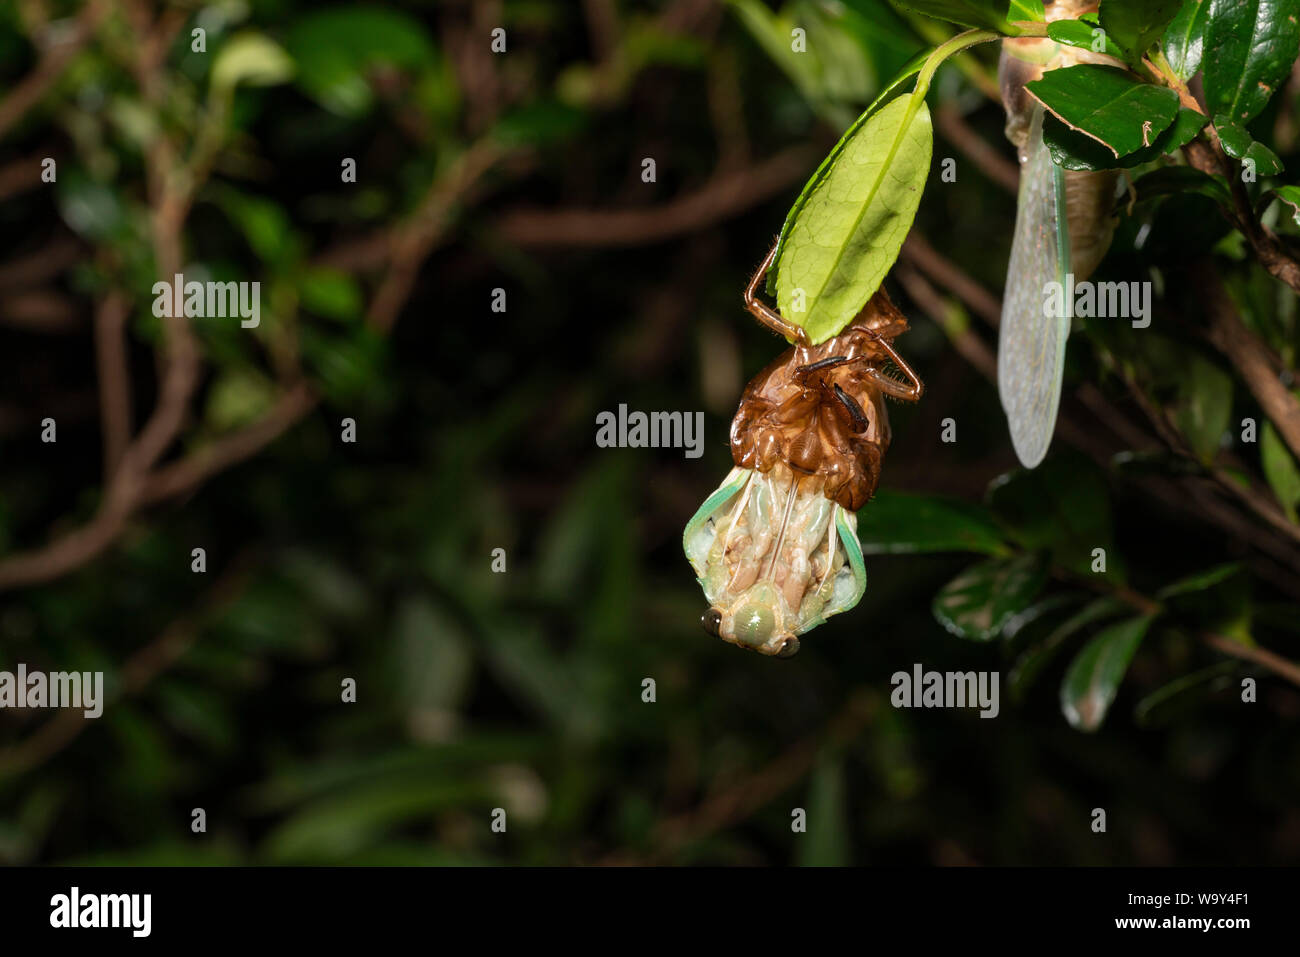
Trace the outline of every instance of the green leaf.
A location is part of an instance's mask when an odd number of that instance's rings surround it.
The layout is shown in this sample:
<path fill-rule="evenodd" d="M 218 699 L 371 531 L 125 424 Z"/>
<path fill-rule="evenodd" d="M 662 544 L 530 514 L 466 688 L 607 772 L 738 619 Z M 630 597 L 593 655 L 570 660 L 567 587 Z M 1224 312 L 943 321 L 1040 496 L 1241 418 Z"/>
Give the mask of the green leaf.
<path fill-rule="evenodd" d="M 1038 594 L 1047 580 L 1048 568 L 1038 555 L 1026 554 L 1010 558 L 989 560 L 969 567 L 942 589 L 934 598 L 931 609 L 937 621 L 951 633 L 974 641 L 989 641 L 997 636 L 1010 619 L 1023 611 Z"/>
<path fill-rule="evenodd" d="M 221 372 L 208 390 L 206 408 L 206 420 L 217 432 L 225 432 L 259 420 L 273 405 L 275 398 L 275 390 L 270 380 L 257 370 L 235 368 Z"/>
<path fill-rule="evenodd" d="M 229 91 L 239 84 L 254 86 L 269 86 L 284 83 L 292 77 L 295 64 L 280 46 L 260 33 L 246 32 L 232 37 L 221 45 L 214 59 L 211 76 L 212 88 Z"/>
<path fill-rule="evenodd" d="M 1116 68 L 1085 64 L 1049 71 L 1040 79 L 1026 85 L 1026 89 L 1050 111 L 1069 126 L 1100 142 L 1118 157 L 1152 145 L 1158 135 L 1171 125 L 1178 111 L 1178 95 L 1172 90 L 1142 83 L 1124 71 Z"/>
<path fill-rule="evenodd" d="M 1118 691 L 1118 687 L 1152 620 L 1153 616 L 1141 616 L 1109 626 L 1088 642 L 1071 663 L 1062 683 L 1060 697 L 1062 712 L 1075 729 L 1092 732 L 1099 728 Z"/>
<path fill-rule="evenodd" d="M 409 728 L 419 738 L 445 738 L 455 729 L 456 716 L 472 675 L 472 641 L 456 619 L 423 595 L 416 594 L 406 597 L 398 607 L 390 645 L 396 703 L 405 711 Z"/>
<path fill-rule="evenodd" d="M 368 111 L 374 100 L 368 73 L 371 67 L 380 64 L 415 70 L 427 67 L 436 59 L 435 50 L 420 22 L 409 15 L 375 5 L 325 9 L 308 15 L 297 22 L 287 37 L 286 46 L 297 64 L 297 83 L 311 96 L 332 112 L 348 117 L 357 117 Z"/>
<path fill-rule="evenodd" d="M 1026 21 L 1041 22 L 1045 20 L 1045 13 L 1043 0 L 1011 0 L 1006 18 L 1008 22 L 1017 22 Z"/>
<path fill-rule="evenodd" d="M 1179 11 L 1181 0 L 1102 0 L 1099 12 L 1101 25 L 1120 47 L 1127 51 L 1129 63 L 1139 64 L 1147 50 L 1165 31 L 1170 22 Z"/>
<path fill-rule="evenodd" d="M 851 844 L 843 763 L 839 758 L 822 758 L 812 775 L 807 803 L 807 834 L 805 839 L 799 842 L 798 861 L 799 866 L 844 866 L 850 863 Z"/>
<path fill-rule="evenodd" d="M 824 180 L 849 143 L 854 140 L 862 128 L 884 103 L 906 82 L 919 72 L 933 51 L 924 49 L 911 59 L 848 128 L 805 185 L 788 213 L 777 241 L 777 262 L 779 262 L 791 230 L 812 194 Z M 769 269 L 766 286 L 768 294 L 775 295 L 777 287 L 777 269 Z"/>
<path fill-rule="evenodd" d="M 1008 34 L 1012 33 L 1003 14 L 1007 0 L 1000 3 L 995 0 L 893 0 L 896 6 L 935 18 L 970 27 L 988 28 Z"/>
<path fill-rule="evenodd" d="M 1185 81 L 1189 79 L 1201 68 L 1204 33 L 1210 5 L 1208 0 L 1186 0 L 1167 29 L 1163 39 L 1163 52 L 1167 61 L 1177 77 Z"/>
<path fill-rule="evenodd" d="M 1056 564 L 1080 574 L 1097 575 L 1112 581 L 1123 581 L 1123 564 L 1113 544 L 1112 521 L 1106 476 L 1093 462 L 1076 453 L 1063 450 L 1054 454 L 1033 470 L 1019 469 L 999 477 L 989 485 L 988 501 L 995 516 L 1018 543 L 1028 549 L 1048 550 Z M 1106 573 L 1092 573 L 1093 551 L 1098 548 L 1106 549 Z"/>
<path fill-rule="evenodd" d="M 265 263 L 283 267 L 297 257 L 302 247 L 295 234 L 291 219 L 283 207 L 274 201 L 228 188 L 217 192 L 217 200 L 232 222 L 239 227 L 252 251 Z"/>
<path fill-rule="evenodd" d="M 1253 164 L 1256 175 L 1262 176 L 1275 175 L 1283 170 L 1282 162 L 1267 146 L 1254 140 L 1243 126 L 1233 123 L 1223 114 L 1215 114 L 1215 125 L 1225 152 L 1230 156 L 1243 162 Z"/>
<path fill-rule="evenodd" d="M 931 121 L 927 105 L 912 94 L 897 98 L 863 123 L 810 193 L 790 229 L 776 264 L 778 308 L 785 319 L 805 329 L 815 345 L 837 335 L 875 292 L 895 260 L 916 213 L 929 171 L 932 143 Z"/>
<path fill-rule="evenodd" d="M 1165 685 L 1142 699 L 1135 708 L 1135 717 L 1140 726 L 1151 728 L 1165 726 L 1177 719 L 1183 718 L 1210 695 L 1224 691 L 1233 684 L 1233 677 L 1240 667 L 1240 662 L 1226 661 L 1179 678 Z"/>
<path fill-rule="evenodd" d="M 544 146 L 568 141 L 583 131 L 587 126 L 588 112 L 554 100 L 546 100 L 515 109 L 501 118 L 493 129 L 493 136 L 503 144 L 511 146 Z"/>
<path fill-rule="evenodd" d="M 1196 629 L 1215 631 L 1240 640 L 1249 641 L 1252 614 L 1249 578 L 1238 563 L 1228 563 L 1216 566 L 1180 580 L 1160 590 L 1156 596 L 1167 614 Z"/>
<path fill-rule="evenodd" d="M 1209 464 L 1214 460 L 1220 448 L 1222 439 L 1228 428 L 1232 410 L 1233 382 L 1231 377 L 1217 365 L 1195 352 L 1188 352 L 1186 363 L 1179 378 L 1179 396 L 1173 411 L 1173 422 L 1183 434 L 1202 463 Z"/>
<path fill-rule="evenodd" d="M 1288 185 L 1277 187 L 1272 190 L 1273 194 L 1290 209 L 1293 218 L 1297 225 L 1300 225 L 1300 187 Z"/>
<path fill-rule="evenodd" d="M 1069 170 L 1097 170 L 1119 168 L 1130 168 L 1150 162 L 1162 155 L 1171 154 L 1195 137 L 1208 121 L 1207 117 L 1195 110 L 1180 107 L 1173 123 L 1156 137 L 1152 145 L 1117 158 L 1111 150 L 1091 138 L 1071 129 L 1053 115 L 1047 114 L 1044 125 L 1044 139 L 1056 164 Z"/>
<path fill-rule="evenodd" d="M 1024 696 L 1045 667 L 1051 662 L 1064 644 L 1073 636 L 1092 624 L 1127 612 L 1129 608 L 1124 602 L 1111 596 L 1104 596 L 1094 600 L 1060 624 L 1041 642 L 1026 649 L 1016 661 L 1008 676 L 1008 686 L 1015 700 L 1023 700 Z"/>
<path fill-rule="evenodd" d="M 1300 471 L 1294 458 L 1271 422 L 1266 420 L 1261 430 L 1260 443 L 1261 462 L 1264 474 L 1275 495 L 1292 523 L 1300 521 L 1297 510 L 1300 505 Z"/>
<path fill-rule="evenodd" d="M 1138 203 L 1168 195 L 1187 193 L 1197 193 L 1224 204 L 1231 203 L 1231 197 L 1227 186 L 1221 178 L 1211 176 L 1189 166 L 1168 166 L 1153 170 L 1139 177 L 1134 183 Z M 1296 193 L 1300 198 L 1300 189 Z"/>
<path fill-rule="evenodd" d="M 363 296 L 360 286 L 352 275 L 338 270 L 322 267 L 311 267 L 304 270 L 298 279 L 298 289 L 303 307 L 311 313 L 340 321 L 351 321 L 360 317 L 363 304 Z"/>
<path fill-rule="evenodd" d="M 1259 114 L 1289 74 L 1300 44 L 1300 5 L 1294 0 L 1211 0 L 1204 36 L 1204 46 L 1214 54 L 1204 60 L 1204 92 L 1210 115 L 1225 114 L 1235 123 L 1245 124 Z"/>
<path fill-rule="evenodd" d="M 891 554 L 949 552 L 978 552 L 993 555 L 1004 555 L 1008 551 L 999 528 L 984 509 L 959 500 L 880 489 L 868 505 L 858 512 L 858 535 L 864 554 Z"/>
<path fill-rule="evenodd" d="M 58 179 L 55 189 L 55 201 L 66 224 L 76 233 L 94 241 L 119 240 L 129 231 L 129 217 L 121 197 L 108 186 L 95 181 L 77 169 Z"/>
<path fill-rule="evenodd" d="M 1103 53 L 1118 58 L 1123 58 L 1123 52 L 1103 30 L 1094 25 L 1081 20 L 1059 20 L 1047 25 L 1047 33 L 1050 38 L 1063 45 L 1092 51 L 1099 32 L 1103 41 Z"/>
<path fill-rule="evenodd" d="M 1191 575 L 1161 589 L 1157 594 L 1157 599 L 1163 601 L 1181 596 L 1194 594 L 1211 589 L 1241 572 L 1241 566 L 1237 563 L 1226 563 Z"/>

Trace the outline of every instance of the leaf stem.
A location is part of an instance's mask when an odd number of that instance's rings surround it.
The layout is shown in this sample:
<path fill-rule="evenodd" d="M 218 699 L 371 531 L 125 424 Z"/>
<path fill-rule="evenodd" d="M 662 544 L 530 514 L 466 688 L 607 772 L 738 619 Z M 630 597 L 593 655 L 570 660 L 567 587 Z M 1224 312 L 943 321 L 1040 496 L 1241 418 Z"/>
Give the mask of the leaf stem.
<path fill-rule="evenodd" d="M 992 31 L 973 29 L 954 36 L 936 47 L 920 70 L 913 93 L 918 101 L 924 98 L 928 91 L 931 80 L 940 65 L 947 59 L 977 44 L 1002 39 L 1001 34 Z"/>

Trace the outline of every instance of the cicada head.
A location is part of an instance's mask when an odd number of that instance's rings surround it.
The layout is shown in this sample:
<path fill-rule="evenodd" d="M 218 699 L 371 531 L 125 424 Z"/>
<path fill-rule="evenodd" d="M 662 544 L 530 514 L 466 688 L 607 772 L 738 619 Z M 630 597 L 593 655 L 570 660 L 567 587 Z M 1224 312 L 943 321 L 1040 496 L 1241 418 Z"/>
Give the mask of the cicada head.
<path fill-rule="evenodd" d="M 766 472 L 736 467 L 718 489 L 710 495 L 686 527 L 682 544 L 710 604 L 702 619 L 705 629 L 718 638 L 764 654 L 787 657 L 799 650 L 799 637 L 835 614 L 851 609 L 860 599 L 866 587 L 865 568 L 856 532 L 856 515 L 826 498 L 819 476 L 798 476 L 782 463 Z"/>

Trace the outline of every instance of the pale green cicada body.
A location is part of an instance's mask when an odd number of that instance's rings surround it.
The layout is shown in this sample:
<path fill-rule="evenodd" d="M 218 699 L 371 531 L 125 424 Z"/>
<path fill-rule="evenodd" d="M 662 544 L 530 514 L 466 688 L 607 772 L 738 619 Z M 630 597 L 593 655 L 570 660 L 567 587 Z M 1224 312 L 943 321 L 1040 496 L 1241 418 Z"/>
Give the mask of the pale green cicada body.
<path fill-rule="evenodd" d="M 799 649 L 798 637 L 832 616 L 853 608 L 865 593 L 866 571 L 857 534 L 857 515 L 826 497 L 822 480 L 816 476 L 796 476 L 787 466 L 779 465 L 764 473 L 736 466 L 685 527 L 683 547 L 711 606 L 702 619 L 707 630 L 726 641 L 769 655 L 788 657 Z"/>

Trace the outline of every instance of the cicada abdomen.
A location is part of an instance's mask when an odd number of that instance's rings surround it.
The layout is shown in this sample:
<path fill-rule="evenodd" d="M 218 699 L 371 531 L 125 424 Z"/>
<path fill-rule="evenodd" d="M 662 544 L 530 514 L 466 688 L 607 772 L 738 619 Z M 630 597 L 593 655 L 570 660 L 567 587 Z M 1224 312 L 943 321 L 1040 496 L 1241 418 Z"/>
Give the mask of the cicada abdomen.
<path fill-rule="evenodd" d="M 874 494 L 891 437 L 884 395 L 913 401 L 921 396 L 922 385 L 891 344 L 908 325 L 882 288 L 841 334 L 815 347 L 801 340 L 747 385 L 731 427 L 731 450 L 736 467 L 687 525 L 682 542 L 711 606 L 702 619 L 708 632 L 724 640 L 771 655 L 789 656 L 799 649 L 798 636 L 857 604 L 866 588 L 865 566 L 857 536 L 856 513 Z M 888 372 L 891 364 L 909 380 L 901 381 Z"/>
<path fill-rule="evenodd" d="M 1068 309 L 1058 317 L 1044 314 L 1044 283 L 1057 283 L 1066 289 L 1071 273 L 1076 283 L 1089 277 L 1109 248 L 1114 229 L 1112 207 L 1118 173 L 1114 170 L 1095 172 L 1062 170 L 1053 163 L 1042 136 L 1043 110 L 1024 87 L 1048 70 L 1084 63 L 1123 65 L 1109 56 L 1063 45 L 1043 36 L 1003 39 L 999 70 L 1001 93 L 1007 117 L 1006 135 L 1018 150 L 1021 172 L 1016 224 L 1005 289 L 999 334 L 998 385 L 1016 453 L 1023 464 L 1032 468 L 1045 456 L 1055 425 L 1071 316 Z M 1045 5 L 1047 21 L 1075 18 L 1098 9 L 1098 3 L 1085 0 L 1056 0 Z"/>

